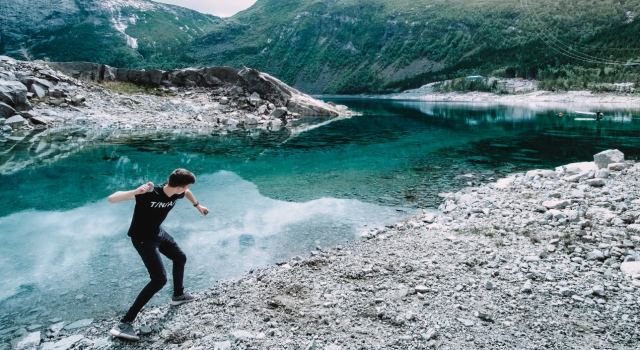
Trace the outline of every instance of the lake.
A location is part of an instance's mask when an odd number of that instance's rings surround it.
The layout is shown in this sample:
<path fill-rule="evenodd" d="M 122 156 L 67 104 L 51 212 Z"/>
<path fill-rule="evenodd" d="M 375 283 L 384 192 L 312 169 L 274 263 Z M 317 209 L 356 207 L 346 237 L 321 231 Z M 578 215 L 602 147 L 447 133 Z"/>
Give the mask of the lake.
<path fill-rule="evenodd" d="M 357 239 L 367 229 L 393 223 L 424 209 L 431 210 L 441 202 L 438 194 L 492 181 L 508 173 L 538 168 L 550 168 L 570 162 L 592 160 L 592 155 L 607 148 L 619 148 L 630 160 L 640 157 L 640 111 L 628 109 L 604 110 L 606 118 L 598 123 L 573 110 L 400 101 L 354 98 L 333 98 L 363 114 L 319 125 L 310 117 L 298 123 L 291 131 L 268 133 L 258 130 L 219 134 L 208 130 L 155 132 L 76 129 L 0 137 L 0 193 L 6 200 L 0 211 L 0 279 L 4 288 L 0 292 L 0 331 L 12 326 L 47 325 L 57 317 L 69 322 L 80 318 L 122 315 L 149 277 L 126 234 L 134 203 L 109 204 L 105 198 L 114 191 L 132 189 L 147 181 L 162 183 L 173 169 L 183 166 L 198 175 L 192 191 L 212 212 L 204 218 L 186 201 L 180 201 L 164 223 L 188 256 L 185 285 L 193 293 L 211 286 L 217 281 L 236 277 L 254 268 L 267 265 L 312 251 L 316 246 L 329 247 Z M 153 304 L 168 302 L 171 292 L 170 284 L 151 300 Z"/>

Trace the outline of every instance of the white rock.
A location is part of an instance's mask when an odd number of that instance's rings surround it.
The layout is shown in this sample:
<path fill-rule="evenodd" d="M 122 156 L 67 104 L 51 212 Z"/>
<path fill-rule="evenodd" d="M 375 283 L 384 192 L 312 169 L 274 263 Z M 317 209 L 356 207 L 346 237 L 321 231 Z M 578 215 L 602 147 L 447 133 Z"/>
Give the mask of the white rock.
<path fill-rule="evenodd" d="M 463 318 L 457 318 L 458 321 L 466 327 L 471 327 L 476 323 L 472 320 L 471 320 Z"/>
<path fill-rule="evenodd" d="M 556 168 L 556 172 L 565 173 L 566 175 L 570 175 L 584 173 L 591 171 L 596 171 L 598 168 L 595 162 L 579 162 L 577 163 L 572 163 L 558 167 Z"/>
<path fill-rule="evenodd" d="M 324 347 L 324 350 L 342 350 L 342 347 L 336 344 L 331 344 Z"/>
<path fill-rule="evenodd" d="M 495 188 L 499 189 L 503 189 L 507 188 L 513 184 L 516 177 L 510 176 L 509 177 L 503 178 L 496 181 L 493 185 Z"/>
<path fill-rule="evenodd" d="M 620 266 L 620 268 L 622 272 L 630 277 L 632 277 L 635 275 L 640 274 L 640 261 L 634 261 L 630 262 L 623 262 Z"/>
<path fill-rule="evenodd" d="M 256 106 L 261 103 L 261 98 L 259 94 L 256 92 L 255 92 L 251 94 L 249 98 L 249 103 L 254 106 Z"/>
<path fill-rule="evenodd" d="M 628 230 L 634 233 L 640 233 L 640 224 L 630 224 L 632 225 L 628 225 L 627 228 Z"/>
<path fill-rule="evenodd" d="M 238 339 L 250 339 L 255 337 L 254 334 L 248 331 L 244 330 L 233 330 L 230 334 L 233 338 Z"/>
<path fill-rule="evenodd" d="M 282 127 L 283 123 L 280 119 L 274 119 L 269 121 L 269 129 L 274 130 L 278 130 Z"/>
<path fill-rule="evenodd" d="M 564 177 L 564 179 L 568 182 L 579 182 L 584 179 L 588 179 L 593 177 L 595 173 L 594 171 L 587 171 L 589 172 L 585 172 L 577 174 Z"/>
<path fill-rule="evenodd" d="M 553 178 L 557 177 L 557 173 L 555 171 L 546 169 L 537 169 L 533 170 L 527 171 L 525 176 L 528 178 L 533 178 L 537 176 L 549 178 Z"/>
<path fill-rule="evenodd" d="M 563 219 L 565 218 L 565 214 L 561 211 L 556 209 L 551 209 L 547 211 L 546 210 L 544 217 L 547 220 L 558 220 Z"/>
<path fill-rule="evenodd" d="M 46 94 L 45 88 L 42 86 L 36 83 L 33 83 L 30 88 L 30 91 L 34 93 L 37 98 L 40 99 L 44 98 Z"/>
<path fill-rule="evenodd" d="M 607 168 L 608 165 L 612 163 L 620 163 L 624 161 L 624 154 L 620 151 L 616 149 L 612 150 L 607 150 L 594 155 L 594 162 L 598 168 Z"/>
<path fill-rule="evenodd" d="M 597 249 L 594 249 L 594 250 L 587 254 L 587 260 L 593 260 L 591 261 L 598 260 L 604 260 L 605 258 L 604 253 L 601 251 Z"/>
<path fill-rule="evenodd" d="M 608 170 L 613 171 L 619 171 L 623 170 L 628 167 L 626 163 L 610 163 L 607 167 Z"/>
<path fill-rule="evenodd" d="M 429 212 L 427 212 L 423 214 L 421 218 L 423 222 L 427 223 L 431 223 L 435 222 L 437 215 L 437 214 Z"/>
<path fill-rule="evenodd" d="M 567 207 L 570 203 L 570 201 L 566 200 L 547 200 L 549 201 L 545 201 L 541 204 L 548 209 L 562 209 Z"/>

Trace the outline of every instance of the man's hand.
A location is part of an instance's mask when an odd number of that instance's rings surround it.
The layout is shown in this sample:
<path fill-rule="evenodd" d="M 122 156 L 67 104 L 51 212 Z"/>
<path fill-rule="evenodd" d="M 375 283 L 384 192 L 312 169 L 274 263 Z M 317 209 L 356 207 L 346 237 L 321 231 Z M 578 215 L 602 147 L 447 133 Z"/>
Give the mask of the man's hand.
<path fill-rule="evenodd" d="M 201 205 L 198 205 L 196 208 L 201 214 L 206 216 L 209 212 L 208 208 L 205 207 Z"/>
<path fill-rule="evenodd" d="M 137 195 L 143 194 L 149 191 L 153 188 L 154 184 L 152 182 L 148 182 L 148 183 L 142 185 L 135 190 L 134 189 L 134 194 Z"/>

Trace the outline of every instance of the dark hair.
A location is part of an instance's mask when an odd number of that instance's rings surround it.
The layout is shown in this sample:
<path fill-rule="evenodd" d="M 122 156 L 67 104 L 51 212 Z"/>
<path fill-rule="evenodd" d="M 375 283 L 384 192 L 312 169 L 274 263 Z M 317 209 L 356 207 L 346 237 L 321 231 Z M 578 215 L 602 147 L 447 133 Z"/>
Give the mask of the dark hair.
<path fill-rule="evenodd" d="M 168 181 L 169 186 L 174 187 L 182 187 L 191 184 L 195 183 L 196 178 L 194 174 L 187 170 L 182 168 L 178 168 L 173 171 L 170 175 Z"/>

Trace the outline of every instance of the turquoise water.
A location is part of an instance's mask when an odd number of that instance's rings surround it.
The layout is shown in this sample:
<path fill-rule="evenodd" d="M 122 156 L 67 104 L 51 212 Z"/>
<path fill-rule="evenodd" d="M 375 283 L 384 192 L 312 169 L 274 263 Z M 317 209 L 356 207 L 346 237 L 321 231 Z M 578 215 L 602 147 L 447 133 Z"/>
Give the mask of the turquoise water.
<path fill-rule="evenodd" d="M 147 274 L 126 236 L 133 203 L 108 204 L 104 198 L 114 191 L 133 188 L 146 181 L 160 182 L 176 167 L 187 167 L 199 176 L 192 190 L 212 213 L 202 218 L 186 201 L 172 211 L 165 225 L 188 255 L 186 286 L 194 291 L 209 287 L 219 279 L 232 278 L 253 268 L 308 252 L 316 246 L 333 246 L 356 238 L 365 229 L 398 221 L 418 209 L 435 207 L 440 202 L 436 194 L 490 181 L 507 173 L 591 159 L 593 154 L 608 148 L 618 148 L 636 160 L 640 154 L 640 112 L 622 109 L 606 111 L 607 119 L 600 122 L 574 120 L 584 116 L 567 109 L 568 117 L 558 118 L 555 110 L 356 99 L 339 99 L 364 115 L 336 121 L 312 129 L 306 120 L 291 134 L 284 132 L 269 134 L 256 130 L 246 133 L 214 134 L 205 130 L 195 133 L 166 133 L 69 130 L 60 133 L 26 134 L 19 138 L 0 140 L 0 193 L 7 201 L 0 209 L 0 279 L 4 288 L 0 292 L 0 329 L 13 325 L 46 324 L 48 319 L 58 317 L 71 321 L 83 317 L 121 314 L 146 282 Z M 166 288 L 152 302 L 166 302 L 171 288 Z"/>

